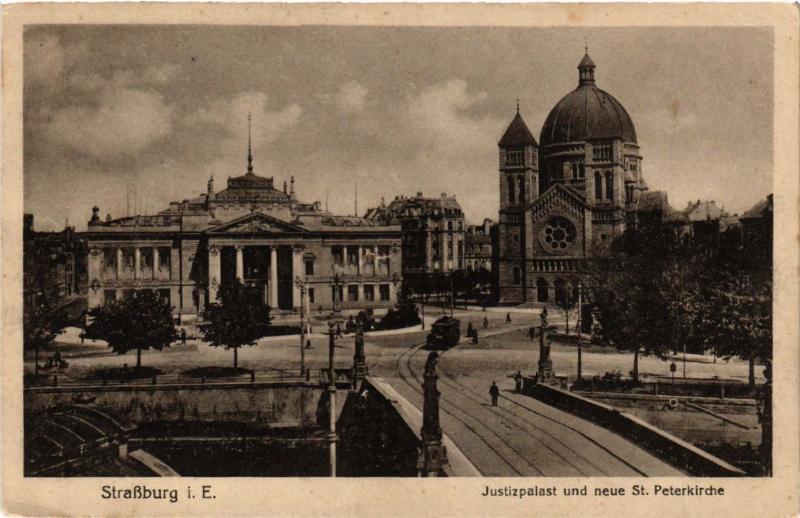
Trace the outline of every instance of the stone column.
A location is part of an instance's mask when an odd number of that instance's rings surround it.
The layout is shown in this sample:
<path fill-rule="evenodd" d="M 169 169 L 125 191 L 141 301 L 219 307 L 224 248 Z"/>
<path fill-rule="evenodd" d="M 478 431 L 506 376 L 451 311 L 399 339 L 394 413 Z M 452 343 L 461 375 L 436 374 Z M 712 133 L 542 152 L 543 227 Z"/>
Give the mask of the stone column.
<path fill-rule="evenodd" d="M 357 272 L 360 276 L 363 272 L 363 250 L 362 246 L 359 245 L 357 248 Z"/>
<path fill-rule="evenodd" d="M 236 245 L 235 249 L 236 251 L 236 278 L 243 283 L 244 279 L 244 264 L 243 251 L 244 247 L 241 245 Z"/>
<path fill-rule="evenodd" d="M 425 244 L 426 248 L 425 257 L 425 271 L 433 271 L 432 250 L 432 236 L 430 231 L 426 231 L 426 239 Z"/>
<path fill-rule="evenodd" d="M 459 250 L 459 242 L 458 238 L 459 234 L 456 232 L 454 232 L 453 237 L 453 270 L 458 270 Z"/>
<path fill-rule="evenodd" d="M 141 253 L 139 247 L 135 247 L 134 252 L 134 279 L 139 279 L 141 275 Z"/>
<path fill-rule="evenodd" d="M 219 246 L 209 246 L 208 269 L 208 299 L 209 303 L 213 303 L 217 301 L 217 294 L 221 279 L 221 251 Z"/>
<path fill-rule="evenodd" d="M 159 267 L 159 258 L 158 247 L 152 247 L 152 279 L 157 279 L 156 271 Z"/>
<path fill-rule="evenodd" d="M 439 233 L 440 237 L 440 267 L 442 272 L 446 272 L 448 263 L 447 248 L 447 232 L 442 228 Z M 442 227 L 444 227 L 444 222 L 441 222 Z"/>
<path fill-rule="evenodd" d="M 270 297 L 269 304 L 271 308 L 276 309 L 278 308 L 278 262 L 277 247 L 272 245 L 270 256 Z"/>
<path fill-rule="evenodd" d="M 116 267 L 116 274 L 118 281 L 123 276 L 121 275 L 123 266 L 123 252 L 121 247 L 118 247 L 116 251 L 117 256 Z"/>
<path fill-rule="evenodd" d="M 373 254 L 373 277 L 377 277 L 378 275 L 378 245 L 374 245 L 372 246 Z"/>

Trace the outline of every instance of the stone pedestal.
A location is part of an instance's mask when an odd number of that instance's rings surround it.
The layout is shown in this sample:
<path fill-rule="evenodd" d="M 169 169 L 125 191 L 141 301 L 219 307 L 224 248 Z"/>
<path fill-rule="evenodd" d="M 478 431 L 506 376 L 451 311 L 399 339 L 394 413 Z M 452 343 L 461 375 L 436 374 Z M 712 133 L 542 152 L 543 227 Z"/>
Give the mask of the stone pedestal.
<path fill-rule="evenodd" d="M 363 330 L 359 328 L 356 334 L 355 341 L 355 348 L 353 360 L 353 386 L 354 390 L 360 390 L 361 383 L 368 374 L 368 369 L 366 362 L 364 348 L 364 339 Z"/>
<path fill-rule="evenodd" d="M 436 373 L 436 364 L 439 353 L 431 352 L 426 363 L 425 368 L 423 387 L 424 391 L 423 412 L 423 424 L 421 432 L 422 440 L 422 445 L 417 464 L 419 477 L 436 477 L 440 476 L 443 466 L 447 464 L 447 458 L 446 449 L 442 442 L 442 433 L 439 421 L 439 401 L 440 393 L 437 389 L 436 384 L 438 377 Z"/>

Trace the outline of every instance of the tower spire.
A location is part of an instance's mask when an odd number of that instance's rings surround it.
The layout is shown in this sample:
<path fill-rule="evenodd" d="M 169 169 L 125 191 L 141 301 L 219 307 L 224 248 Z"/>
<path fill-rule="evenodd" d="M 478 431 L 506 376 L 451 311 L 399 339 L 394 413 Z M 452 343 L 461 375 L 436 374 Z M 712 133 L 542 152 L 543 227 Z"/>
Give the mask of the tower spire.
<path fill-rule="evenodd" d="M 517 98 L 516 101 L 516 113 L 519 114 L 520 108 L 519 98 Z"/>
<path fill-rule="evenodd" d="M 248 113 L 248 159 L 247 157 L 248 162 L 247 173 L 249 174 L 253 174 L 252 158 L 251 139 L 251 115 L 252 114 Z"/>

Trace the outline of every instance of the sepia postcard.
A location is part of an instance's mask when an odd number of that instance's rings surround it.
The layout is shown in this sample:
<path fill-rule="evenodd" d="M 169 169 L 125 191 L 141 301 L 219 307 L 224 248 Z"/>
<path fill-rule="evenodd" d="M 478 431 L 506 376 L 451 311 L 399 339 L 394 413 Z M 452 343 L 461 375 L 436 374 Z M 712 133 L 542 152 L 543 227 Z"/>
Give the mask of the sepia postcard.
<path fill-rule="evenodd" d="M 2 507 L 8 516 L 775 516 L 799 515 L 798 254 L 799 28 L 796 4 L 41 4 L 6 5 L 3 12 L 2 283 Z"/>

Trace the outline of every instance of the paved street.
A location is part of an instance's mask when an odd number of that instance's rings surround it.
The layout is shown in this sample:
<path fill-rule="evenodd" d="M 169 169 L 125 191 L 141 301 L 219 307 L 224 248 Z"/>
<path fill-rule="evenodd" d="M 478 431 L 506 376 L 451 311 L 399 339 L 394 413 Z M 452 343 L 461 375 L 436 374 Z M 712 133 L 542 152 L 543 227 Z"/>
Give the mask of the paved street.
<path fill-rule="evenodd" d="M 441 393 L 441 427 L 484 476 L 680 476 L 682 473 L 632 443 L 605 429 L 528 397 L 513 393 L 513 382 L 501 380 L 501 395 L 498 407 L 490 407 L 486 381 L 479 379 L 460 379 L 448 370 L 448 358 L 459 353 L 457 347 L 443 354 L 440 360 L 438 389 Z M 414 346 L 398 358 L 398 375 L 388 381 L 406 398 L 421 409 L 422 405 L 422 371 L 427 352 Z"/>

